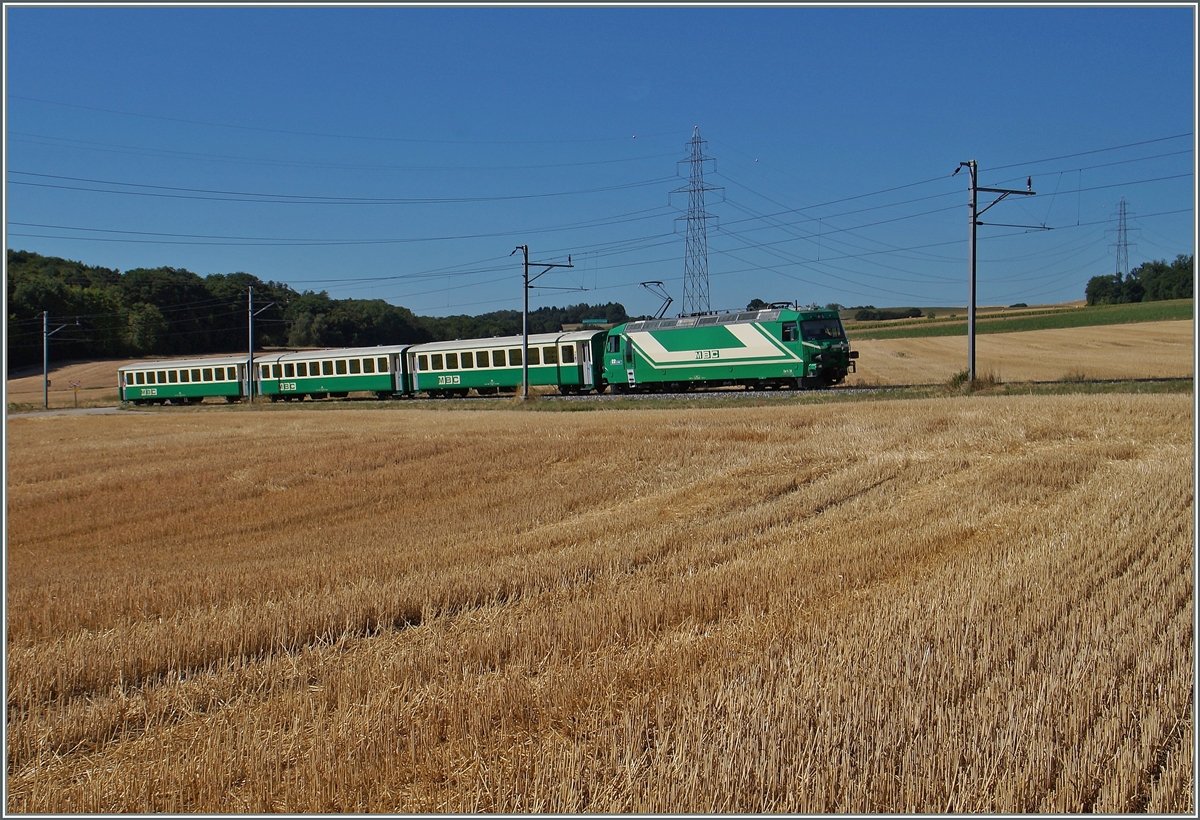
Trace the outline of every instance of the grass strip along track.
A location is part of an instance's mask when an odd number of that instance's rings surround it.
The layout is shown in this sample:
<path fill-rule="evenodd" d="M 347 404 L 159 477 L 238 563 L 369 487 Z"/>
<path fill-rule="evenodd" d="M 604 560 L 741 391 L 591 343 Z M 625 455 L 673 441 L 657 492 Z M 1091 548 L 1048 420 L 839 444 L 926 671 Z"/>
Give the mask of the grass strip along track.
<path fill-rule="evenodd" d="M 1014 313 L 998 317 L 987 315 L 977 317 L 976 334 L 1004 333 L 1064 328 L 1189 319 L 1193 318 L 1193 299 L 1073 308 L 1042 312 Z M 872 323 L 868 326 L 858 327 L 853 324 L 847 325 L 847 333 L 852 343 L 856 339 L 888 339 L 967 335 L 967 320 L 963 317 L 885 324 Z"/>
<path fill-rule="evenodd" d="M 973 812 L 1193 812 L 1193 421 L 1190 395 L 979 395 L 887 401 L 559 413 L 362 409 L 351 412 L 143 412 L 91 417 L 10 418 L 8 448 L 8 812 Z"/>

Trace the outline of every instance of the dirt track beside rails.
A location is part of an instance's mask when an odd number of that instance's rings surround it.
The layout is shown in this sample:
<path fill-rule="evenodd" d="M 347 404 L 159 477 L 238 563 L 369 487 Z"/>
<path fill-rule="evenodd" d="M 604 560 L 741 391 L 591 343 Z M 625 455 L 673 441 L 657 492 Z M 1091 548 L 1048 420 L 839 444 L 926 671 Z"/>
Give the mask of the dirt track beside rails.
<path fill-rule="evenodd" d="M 971 813 L 1193 812 L 1193 396 L 1187 395 L 961 396 L 918 400 L 564 413 L 363 408 L 354 412 L 124 412 L 113 415 L 8 417 L 7 808 L 8 813 L 231 812 Z"/>

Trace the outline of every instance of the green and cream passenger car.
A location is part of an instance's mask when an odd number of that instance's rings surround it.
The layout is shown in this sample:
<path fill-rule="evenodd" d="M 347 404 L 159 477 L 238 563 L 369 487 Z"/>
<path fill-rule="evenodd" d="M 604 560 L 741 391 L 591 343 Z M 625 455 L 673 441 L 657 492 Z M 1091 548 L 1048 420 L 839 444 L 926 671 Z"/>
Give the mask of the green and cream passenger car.
<path fill-rule="evenodd" d="M 257 393 L 274 401 L 346 397 L 352 392 L 368 392 L 382 399 L 407 392 L 406 376 L 403 371 L 404 355 L 407 345 L 344 349 L 331 349 L 255 356 Z"/>
<path fill-rule="evenodd" d="M 136 363 L 118 368 L 119 392 L 122 401 L 137 404 L 196 404 L 207 398 L 223 398 L 231 403 L 246 397 L 246 357 L 224 357 Z"/>
<path fill-rule="evenodd" d="M 515 392 L 522 385 L 522 336 L 508 336 L 482 339 L 415 344 L 407 350 L 407 370 L 410 375 L 410 389 L 413 394 L 424 393 L 437 397 L 466 396 L 472 388 L 480 395 Z M 564 394 L 594 391 L 603 392 L 606 387 L 602 373 L 604 331 L 574 331 L 561 333 L 533 334 L 528 337 L 528 369 L 530 386 L 555 386 Z"/>

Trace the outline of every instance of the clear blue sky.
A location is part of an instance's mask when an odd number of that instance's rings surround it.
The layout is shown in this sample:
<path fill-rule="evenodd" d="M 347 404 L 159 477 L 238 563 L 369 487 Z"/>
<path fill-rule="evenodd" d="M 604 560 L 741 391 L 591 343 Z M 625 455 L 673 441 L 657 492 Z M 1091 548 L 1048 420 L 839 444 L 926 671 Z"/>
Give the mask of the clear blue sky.
<path fill-rule="evenodd" d="M 1192 7 L 1068 8 L 413 8 L 108 8 L 5 8 L 7 246 L 114 268 L 172 266 L 203 274 L 241 271 L 336 297 L 382 298 L 426 316 L 520 308 L 520 264 L 512 248 L 528 243 L 534 260 L 575 262 L 540 281 L 580 291 L 535 291 L 531 305 L 621 301 L 632 314 L 656 311 L 659 301 L 637 283 L 660 279 L 681 306 L 686 198 L 669 192 L 687 184 L 686 145 L 696 125 L 707 144 L 706 183 L 723 188 L 707 196 L 711 306 L 736 309 L 754 298 L 851 305 L 960 306 L 967 302 L 967 174 L 949 177 L 961 161 L 978 159 L 981 186 L 1022 188 L 1032 174 L 1037 197 L 1008 197 L 982 220 L 1051 229 L 979 228 L 979 303 L 1044 303 L 1081 299 L 1089 277 L 1115 272 L 1118 202 L 1127 201 L 1130 265 L 1193 253 L 1195 216 L 1195 19 Z"/>

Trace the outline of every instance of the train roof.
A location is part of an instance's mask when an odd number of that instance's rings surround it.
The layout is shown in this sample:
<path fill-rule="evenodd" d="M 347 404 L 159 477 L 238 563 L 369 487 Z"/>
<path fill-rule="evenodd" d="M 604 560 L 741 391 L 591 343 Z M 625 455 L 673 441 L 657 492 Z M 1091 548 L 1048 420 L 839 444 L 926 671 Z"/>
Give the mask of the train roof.
<path fill-rule="evenodd" d="M 412 346 L 412 352 L 420 353 L 474 349 L 521 347 L 523 336 L 515 336 L 493 337 L 481 339 L 469 339 L 418 344 Z M 607 335 L 607 330 L 585 330 L 553 333 L 531 334 L 528 338 L 530 346 L 590 340 L 599 335 Z"/>
<path fill-rule="evenodd" d="M 789 320 L 807 315 L 825 315 L 836 312 L 828 310 L 801 311 L 790 308 L 775 308 L 764 310 L 726 313 L 663 319 L 632 321 L 626 324 L 624 328 L 625 332 L 675 329 L 735 324 L 778 321 L 785 317 Z"/>
<path fill-rule="evenodd" d="M 199 358 L 168 360 L 133 362 L 118 367 L 118 371 L 133 370 L 148 370 L 190 368 L 246 364 L 247 356 L 225 356 L 219 357 Z"/>
<path fill-rule="evenodd" d="M 331 348 L 293 351 L 280 353 L 276 352 L 259 354 L 255 356 L 255 361 L 272 362 L 295 361 L 326 358 L 353 357 L 357 358 L 402 353 L 412 345 L 406 344 L 399 345 L 381 345 L 370 347 L 346 348 Z"/>

